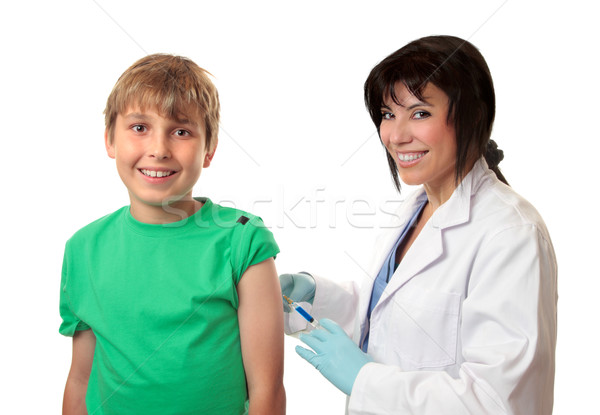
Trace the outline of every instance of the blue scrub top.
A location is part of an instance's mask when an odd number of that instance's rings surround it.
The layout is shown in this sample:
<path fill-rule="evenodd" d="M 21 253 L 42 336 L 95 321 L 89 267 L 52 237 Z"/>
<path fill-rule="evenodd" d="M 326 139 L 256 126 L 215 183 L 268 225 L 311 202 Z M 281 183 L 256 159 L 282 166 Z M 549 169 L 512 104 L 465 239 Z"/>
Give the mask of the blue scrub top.
<path fill-rule="evenodd" d="M 418 218 L 427 202 L 426 199 L 417 209 L 393 246 L 375 280 L 371 296 L 369 307 L 367 314 L 367 319 L 370 323 L 370 319 L 372 311 L 378 302 L 383 292 L 393 275 L 398 265 L 395 261 L 396 255 L 396 251 L 410 230 L 415 224 Z M 368 348 L 369 334 L 368 331 L 360 348 L 366 353 Z M 366 326 L 370 328 L 370 324 Z"/>

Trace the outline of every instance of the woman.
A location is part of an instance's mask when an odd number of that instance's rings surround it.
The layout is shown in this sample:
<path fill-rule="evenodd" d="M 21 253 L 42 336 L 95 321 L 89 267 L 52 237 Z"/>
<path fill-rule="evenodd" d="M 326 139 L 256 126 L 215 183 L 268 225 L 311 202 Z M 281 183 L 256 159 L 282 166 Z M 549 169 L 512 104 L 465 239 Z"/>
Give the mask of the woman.
<path fill-rule="evenodd" d="M 383 60 L 371 72 L 365 84 L 365 103 L 387 151 L 388 164 L 398 191 L 401 183 L 423 186 L 406 200 L 396 213 L 394 227 L 380 239 L 369 277 L 359 292 L 352 283 L 338 284 L 310 274 L 287 274 L 280 277 L 283 295 L 312 304 L 310 311 L 324 328 L 300 336 L 313 351 L 298 346 L 296 351 L 348 396 L 349 414 L 548 414 L 552 412 L 556 334 L 556 260 L 548 232 L 537 210 L 508 186 L 497 165 L 504 156 L 490 137 L 495 111 L 494 88 L 486 62 L 474 46 L 454 36 L 433 36 L 415 40 Z M 297 314 L 286 314 L 286 331 L 290 333 L 306 328 Z"/>

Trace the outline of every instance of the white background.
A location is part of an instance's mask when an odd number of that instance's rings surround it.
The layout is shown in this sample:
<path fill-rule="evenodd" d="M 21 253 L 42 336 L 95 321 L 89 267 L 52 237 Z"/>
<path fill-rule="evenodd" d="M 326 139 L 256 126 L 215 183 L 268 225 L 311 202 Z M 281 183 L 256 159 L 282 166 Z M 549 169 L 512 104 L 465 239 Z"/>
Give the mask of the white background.
<path fill-rule="evenodd" d="M 340 280 L 360 278 L 370 256 L 371 243 L 397 197 L 388 175 L 386 158 L 362 102 L 362 85 L 372 66 L 412 39 L 431 34 L 452 34 L 469 40 L 480 48 L 491 69 L 497 93 L 497 113 L 493 137 L 506 154 L 501 167 L 514 189 L 533 202 L 545 219 L 553 239 L 559 263 L 559 325 L 555 403 L 555 414 L 589 413 L 597 404 L 600 341 L 598 333 L 598 231 L 596 195 L 598 183 L 598 88 L 597 42 L 600 32 L 592 1 L 369 1 L 242 2 L 76 0 L 4 2 L 0 5 L 1 75 L 0 123 L 2 159 L 0 319 L 0 372 L 5 384 L 0 401 L 0 414 L 60 413 L 63 388 L 70 362 L 71 340 L 59 335 L 58 295 L 63 244 L 81 226 L 128 203 L 128 197 L 103 146 L 103 110 L 106 98 L 119 75 L 137 59 L 149 53 L 166 52 L 188 56 L 213 73 L 222 100 L 222 128 L 214 164 L 203 173 L 195 193 L 259 214 L 273 231 L 282 251 L 276 262 L 280 272 L 308 270 Z M 286 383 L 289 414 L 311 413 L 326 414 L 343 413 L 344 396 L 294 353 L 295 339 L 286 338 Z"/>

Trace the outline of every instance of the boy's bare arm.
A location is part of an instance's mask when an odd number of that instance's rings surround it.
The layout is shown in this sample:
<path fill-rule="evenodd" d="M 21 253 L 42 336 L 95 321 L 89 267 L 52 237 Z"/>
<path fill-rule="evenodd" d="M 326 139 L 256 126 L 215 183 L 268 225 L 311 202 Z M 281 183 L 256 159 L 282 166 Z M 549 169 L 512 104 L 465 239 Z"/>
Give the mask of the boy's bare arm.
<path fill-rule="evenodd" d="M 85 399 L 89 377 L 91 370 L 96 341 L 95 336 L 91 330 L 77 331 L 73 338 L 73 348 L 72 361 L 65 389 L 63 403 L 63 415 L 80 415 L 87 414 Z"/>
<path fill-rule="evenodd" d="M 274 262 L 271 258 L 247 268 L 238 284 L 239 306 L 238 315 L 241 339 L 242 355 L 248 384 L 249 402 L 249 414 L 285 414 L 285 392 L 283 384 L 283 318 L 281 293 Z"/>

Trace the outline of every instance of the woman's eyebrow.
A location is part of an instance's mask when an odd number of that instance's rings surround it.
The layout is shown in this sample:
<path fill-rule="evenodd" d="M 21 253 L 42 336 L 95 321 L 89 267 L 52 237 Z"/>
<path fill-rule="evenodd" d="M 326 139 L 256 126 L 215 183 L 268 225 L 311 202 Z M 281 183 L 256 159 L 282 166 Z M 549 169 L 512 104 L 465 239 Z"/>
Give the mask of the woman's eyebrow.
<path fill-rule="evenodd" d="M 404 103 L 398 102 L 394 102 L 398 105 L 406 110 L 411 110 L 417 107 L 422 106 L 427 107 L 431 107 L 434 105 L 430 104 L 423 96 L 422 100 L 417 99 L 417 102 L 416 102 L 412 104 L 407 107 Z M 390 107 L 382 103 L 381 108 L 384 109 L 391 109 Z"/>
<path fill-rule="evenodd" d="M 422 102 L 421 100 L 411 105 L 407 108 L 405 109 L 410 110 L 420 106 L 428 107 L 432 107 L 433 105 L 429 103 L 423 98 Z"/>

